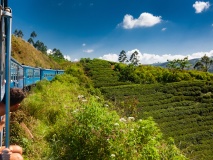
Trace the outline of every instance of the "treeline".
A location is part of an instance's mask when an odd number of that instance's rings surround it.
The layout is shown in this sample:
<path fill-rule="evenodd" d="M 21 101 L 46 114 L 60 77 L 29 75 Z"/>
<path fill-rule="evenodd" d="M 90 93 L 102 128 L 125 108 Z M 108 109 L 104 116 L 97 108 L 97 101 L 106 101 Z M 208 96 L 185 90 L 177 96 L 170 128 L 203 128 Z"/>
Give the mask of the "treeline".
<path fill-rule="evenodd" d="M 167 69 L 159 67 L 149 66 L 143 66 L 141 65 L 136 67 L 132 65 L 128 65 L 120 64 L 120 63 L 115 65 L 115 71 L 118 71 L 119 73 L 119 80 L 122 81 L 128 81 L 133 83 L 144 84 L 149 83 L 147 84 L 154 83 L 166 83 L 177 82 L 185 80 L 189 81 L 190 80 L 196 80 L 194 79 L 201 80 L 211 80 L 213 79 L 213 75 L 211 73 L 205 72 L 200 72 L 193 70 L 175 70 Z"/>
<path fill-rule="evenodd" d="M 174 69 L 158 67 L 153 66 L 149 65 L 143 65 L 135 66 L 132 64 L 127 64 L 111 62 L 103 60 L 98 59 L 94 59 L 92 60 L 88 58 L 84 58 L 79 61 L 83 64 L 85 71 L 85 72 L 94 82 L 95 87 L 113 86 L 129 84 L 142 84 L 163 83 L 167 83 L 184 81 L 203 80 L 213 80 L 213 74 L 206 72 L 194 70 L 190 70 Z"/>
<path fill-rule="evenodd" d="M 168 69 L 172 70 L 174 72 L 180 70 L 178 71 L 188 70 L 192 65 L 194 69 L 202 71 L 207 72 L 213 64 L 213 60 L 205 54 L 201 59 L 197 61 L 194 65 L 189 62 L 188 57 L 186 57 L 182 59 L 167 60 L 167 65 L 166 65 Z M 122 50 L 119 55 L 118 60 L 118 62 L 125 64 L 136 66 L 141 65 L 140 61 L 140 57 L 138 52 L 136 50 L 130 55 L 129 60 L 126 53 L 124 50 Z"/>

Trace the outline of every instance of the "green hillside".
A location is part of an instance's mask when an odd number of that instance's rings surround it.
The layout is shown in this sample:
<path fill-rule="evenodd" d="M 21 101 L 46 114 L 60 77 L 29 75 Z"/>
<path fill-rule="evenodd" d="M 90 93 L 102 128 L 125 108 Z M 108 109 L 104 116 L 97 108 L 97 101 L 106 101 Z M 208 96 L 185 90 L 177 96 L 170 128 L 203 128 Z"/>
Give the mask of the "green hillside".
<path fill-rule="evenodd" d="M 16 59 L 16 60 L 22 64 L 29 65 L 29 66 L 47 68 L 58 69 L 62 69 L 61 65 L 60 65 L 57 63 L 52 59 L 45 54 L 44 54 L 36 49 L 30 44 L 26 41 L 19 37 L 12 36 L 12 57 Z"/>
<path fill-rule="evenodd" d="M 125 117 L 132 116 L 136 117 L 139 119 L 145 119 L 150 116 L 152 116 L 159 126 L 164 134 L 165 137 L 174 137 L 176 145 L 183 151 L 185 152 L 190 159 L 202 159 L 209 160 L 213 159 L 213 154 L 212 150 L 213 146 L 213 87 L 212 75 L 213 74 L 195 71 L 187 71 L 172 73 L 174 72 L 159 67 L 145 66 L 141 66 L 134 68 L 127 66 L 118 67 L 120 65 L 112 64 L 116 67 L 112 67 L 111 62 L 104 62 L 102 67 L 100 60 L 98 67 L 95 62 L 90 62 L 86 65 L 88 75 L 92 78 L 95 86 L 99 87 L 101 91 L 105 96 L 105 98 L 111 102 L 117 107 L 113 108 L 118 111 L 120 115 Z M 114 81 L 112 85 L 109 84 L 113 81 L 107 80 L 111 75 L 115 75 L 113 79 Z M 101 80 L 91 73 L 98 73 L 98 75 L 102 74 Z M 125 85 L 118 85 L 122 82 L 127 84 Z"/>

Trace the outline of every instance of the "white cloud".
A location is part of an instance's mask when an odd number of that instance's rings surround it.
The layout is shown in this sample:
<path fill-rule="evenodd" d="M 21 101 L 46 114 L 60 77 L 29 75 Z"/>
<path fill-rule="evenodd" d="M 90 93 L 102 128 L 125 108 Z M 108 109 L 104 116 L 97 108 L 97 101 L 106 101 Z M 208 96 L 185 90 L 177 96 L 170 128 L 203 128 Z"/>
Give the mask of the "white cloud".
<path fill-rule="evenodd" d="M 124 17 L 122 25 L 124 27 L 122 28 L 129 29 L 140 27 L 151 27 L 161 22 L 162 21 L 161 16 L 153 16 L 152 14 L 144 12 L 143 14 L 142 12 L 138 19 L 134 19 L 134 18 L 132 15 L 126 14 Z"/>
<path fill-rule="evenodd" d="M 82 45 L 83 47 L 87 45 L 85 44 L 84 42 Z"/>
<path fill-rule="evenodd" d="M 168 28 L 163 28 L 160 30 L 164 31 Z"/>
<path fill-rule="evenodd" d="M 79 60 L 78 59 L 74 59 L 74 62 L 78 62 Z"/>
<path fill-rule="evenodd" d="M 208 52 L 197 52 L 190 55 L 188 55 L 188 57 L 189 59 L 200 58 L 204 56 L 205 54 L 209 57 L 212 57 L 213 55 L 213 50 L 212 50 Z"/>
<path fill-rule="evenodd" d="M 50 49 L 48 49 L 47 52 L 48 55 L 53 54 L 52 50 Z"/>
<path fill-rule="evenodd" d="M 99 57 L 99 59 L 101 59 L 109 61 L 118 62 L 118 55 L 116 54 L 112 54 L 110 53 L 103 56 L 104 57 Z"/>
<path fill-rule="evenodd" d="M 71 61 L 71 57 L 68 55 L 64 55 L 64 58 L 69 61 Z"/>
<path fill-rule="evenodd" d="M 192 59 L 199 58 L 203 57 L 205 54 L 209 57 L 212 57 L 213 55 L 213 50 L 212 50 L 208 52 L 198 52 L 186 55 L 178 55 L 167 54 L 161 55 L 145 53 L 141 53 L 138 49 L 134 49 L 130 51 L 125 52 L 129 60 L 129 58 L 132 53 L 136 51 L 139 53 L 138 56 L 141 64 L 147 64 L 160 63 L 167 62 L 167 60 L 182 59 L 186 57 L 188 57 L 188 59 Z M 105 55 L 101 57 L 98 58 L 110 61 L 118 62 L 118 55 L 116 54 L 110 53 Z"/>
<path fill-rule="evenodd" d="M 87 53 L 91 53 L 95 51 L 93 49 L 89 49 L 87 50 L 83 50 L 83 52 Z"/>
<path fill-rule="evenodd" d="M 195 7 L 195 12 L 198 13 L 204 12 L 203 11 L 208 9 L 210 7 L 210 3 L 208 2 L 196 1 L 193 5 L 194 9 Z"/>

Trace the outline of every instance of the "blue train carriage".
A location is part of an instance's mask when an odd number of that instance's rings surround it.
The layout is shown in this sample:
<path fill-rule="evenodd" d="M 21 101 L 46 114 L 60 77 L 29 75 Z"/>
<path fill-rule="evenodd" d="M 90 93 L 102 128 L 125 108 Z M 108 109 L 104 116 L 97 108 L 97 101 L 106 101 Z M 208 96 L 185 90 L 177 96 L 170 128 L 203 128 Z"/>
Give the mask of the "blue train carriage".
<path fill-rule="evenodd" d="M 37 68 L 29 66 L 23 65 L 24 73 L 24 88 L 28 88 L 36 83 L 41 80 L 40 75 L 40 68 Z"/>
<path fill-rule="evenodd" d="M 44 79 L 48 80 L 49 81 L 50 81 L 56 76 L 57 72 L 57 70 L 49 69 L 42 69 L 40 70 L 41 74 L 40 72 L 41 76 L 41 80 Z"/>
<path fill-rule="evenodd" d="M 64 70 L 57 70 L 57 74 L 64 74 Z"/>
<path fill-rule="evenodd" d="M 23 68 L 21 64 L 13 58 L 11 56 L 11 64 L 10 62 L 11 68 L 11 77 L 10 88 L 19 88 L 23 89 L 23 83 L 24 77 L 23 72 Z"/>

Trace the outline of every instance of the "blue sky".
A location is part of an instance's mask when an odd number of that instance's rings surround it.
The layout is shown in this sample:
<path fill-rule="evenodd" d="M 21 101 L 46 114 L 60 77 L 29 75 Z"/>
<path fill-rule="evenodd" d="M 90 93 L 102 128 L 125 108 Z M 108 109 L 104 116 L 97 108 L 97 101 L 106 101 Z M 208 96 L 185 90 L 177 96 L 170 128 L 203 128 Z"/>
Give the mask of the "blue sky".
<path fill-rule="evenodd" d="M 189 57 L 189 59 L 201 57 L 205 54 L 213 57 L 213 1 L 177 0 L 9 0 L 9 5 L 12 9 L 13 13 L 13 31 L 16 29 L 23 31 L 25 40 L 28 40 L 32 31 L 35 31 L 38 35 L 35 40 L 40 40 L 50 49 L 57 48 L 71 61 L 79 60 L 81 58 L 100 58 L 113 61 L 117 61 L 119 53 L 123 50 L 129 55 L 136 50 L 138 51 L 142 64 L 146 64 L 160 62 L 164 62 L 169 59 Z"/>

